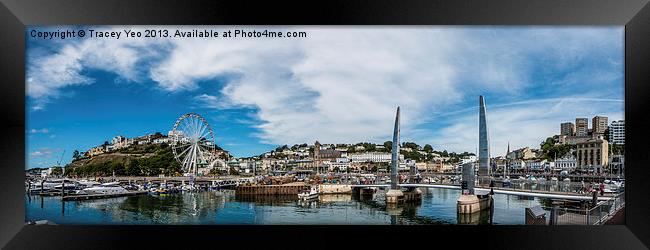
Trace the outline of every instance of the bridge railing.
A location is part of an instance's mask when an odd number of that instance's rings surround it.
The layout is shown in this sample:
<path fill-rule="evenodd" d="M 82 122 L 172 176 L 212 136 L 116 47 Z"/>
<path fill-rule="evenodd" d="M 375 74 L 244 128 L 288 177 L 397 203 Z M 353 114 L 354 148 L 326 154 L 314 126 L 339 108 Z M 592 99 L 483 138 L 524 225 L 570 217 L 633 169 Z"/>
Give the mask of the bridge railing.
<path fill-rule="evenodd" d="M 503 190 L 539 192 L 573 194 L 578 194 L 591 195 L 587 190 L 588 184 L 584 184 L 575 182 L 553 181 L 552 180 L 540 181 L 536 181 L 515 179 L 511 179 L 509 186 L 504 187 L 502 180 L 496 180 L 493 187 Z M 486 188 L 490 188 L 490 179 L 479 179 L 479 183 L 476 187 Z"/>
<path fill-rule="evenodd" d="M 595 207 L 584 209 L 551 207 L 541 206 L 546 212 L 549 219 L 548 223 L 551 225 L 602 225 L 614 216 L 619 211 L 625 207 L 625 192 L 618 194 L 612 199 L 599 202 Z"/>

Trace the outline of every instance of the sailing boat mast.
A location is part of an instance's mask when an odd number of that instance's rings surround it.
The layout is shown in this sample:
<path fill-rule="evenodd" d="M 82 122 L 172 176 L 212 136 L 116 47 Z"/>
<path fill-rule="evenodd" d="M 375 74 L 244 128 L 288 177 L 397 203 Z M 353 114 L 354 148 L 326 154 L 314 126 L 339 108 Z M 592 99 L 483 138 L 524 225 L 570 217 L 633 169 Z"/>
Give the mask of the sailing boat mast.
<path fill-rule="evenodd" d="M 506 160 L 506 165 L 504 167 L 504 176 L 503 178 L 505 179 L 507 175 L 507 168 L 509 164 L 509 158 L 508 156 L 510 152 L 510 146 L 508 141 L 508 143 L 506 157 L 505 156 Z"/>

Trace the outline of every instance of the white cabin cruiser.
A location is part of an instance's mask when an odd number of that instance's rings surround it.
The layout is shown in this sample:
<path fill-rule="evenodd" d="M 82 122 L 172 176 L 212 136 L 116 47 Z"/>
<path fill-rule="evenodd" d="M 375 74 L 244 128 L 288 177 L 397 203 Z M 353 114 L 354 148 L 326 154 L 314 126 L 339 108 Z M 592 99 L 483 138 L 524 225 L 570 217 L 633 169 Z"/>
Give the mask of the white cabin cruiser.
<path fill-rule="evenodd" d="M 298 194 L 298 198 L 301 200 L 309 200 L 313 199 L 318 198 L 318 186 L 312 186 L 309 192 L 302 192 Z"/>
<path fill-rule="evenodd" d="M 119 194 L 128 193 L 129 191 L 119 185 L 119 182 L 112 182 L 110 183 L 106 183 L 88 188 L 85 188 L 81 190 L 77 191 L 77 194 L 90 194 L 88 195 L 97 194 Z"/>
<path fill-rule="evenodd" d="M 83 188 L 87 188 L 103 184 L 101 183 L 96 181 L 86 180 L 81 180 L 79 181 L 78 182 L 79 186 L 81 186 Z"/>
<path fill-rule="evenodd" d="M 41 190 L 41 185 L 43 191 L 48 191 L 57 189 L 61 190 L 61 185 L 64 181 L 67 189 L 73 189 L 73 187 L 76 187 L 76 183 L 70 180 L 64 179 L 49 179 L 51 180 L 33 181 L 30 184 L 30 189 L 33 190 Z"/>

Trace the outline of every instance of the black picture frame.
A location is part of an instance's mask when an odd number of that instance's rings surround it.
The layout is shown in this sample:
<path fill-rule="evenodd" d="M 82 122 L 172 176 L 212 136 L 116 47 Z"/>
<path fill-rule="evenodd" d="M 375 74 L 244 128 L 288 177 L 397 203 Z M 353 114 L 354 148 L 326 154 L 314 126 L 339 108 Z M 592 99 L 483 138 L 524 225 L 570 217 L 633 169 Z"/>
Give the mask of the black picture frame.
<path fill-rule="evenodd" d="M 650 244 L 649 166 L 650 157 L 648 153 L 650 118 L 646 111 L 650 104 L 650 28 L 650 6 L 647 0 L 604 1 L 584 0 L 565 1 L 557 0 L 505 0 L 493 1 L 471 0 L 392 1 L 380 0 L 371 1 L 351 0 L 285 2 L 271 1 L 198 1 L 188 2 L 161 0 L 118 1 L 72 0 L 62 1 L 32 0 L 26 1 L 0 0 L 0 88 L 4 135 L 0 144 L 3 153 L 0 162 L 0 245 L 7 249 L 29 249 L 56 248 L 69 249 L 128 248 L 136 246 L 150 248 L 188 248 L 206 245 L 211 248 L 225 247 L 229 244 L 245 248 L 262 247 L 274 248 L 323 246 L 328 247 L 372 247 L 394 245 L 398 247 L 473 247 L 507 249 L 646 249 Z M 87 24 L 144 25 L 387 25 L 625 25 L 625 92 L 627 201 L 625 211 L 625 225 L 585 226 L 295 226 L 79 226 L 59 225 L 25 226 L 24 205 L 25 123 L 25 25 L 67 25 Z"/>

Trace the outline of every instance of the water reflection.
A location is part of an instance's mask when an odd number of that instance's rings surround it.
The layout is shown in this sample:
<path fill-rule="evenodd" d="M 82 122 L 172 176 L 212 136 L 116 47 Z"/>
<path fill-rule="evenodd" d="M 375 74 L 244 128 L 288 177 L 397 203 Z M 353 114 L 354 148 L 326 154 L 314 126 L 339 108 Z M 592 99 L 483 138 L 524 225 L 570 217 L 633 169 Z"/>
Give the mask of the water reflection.
<path fill-rule="evenodd" d="M 94 200 L 74 201 L 61 202 L 60 197 L 25 197 L 26 215 L 27 220 L 49 220 L 58 224 L 308 224 L 312 225 L 323 224 L 394 224 L 399 225 L 424 224 L 524 224 L 524 208 L 546 202 L 538 199 L 521 199 L 515 196 L 502 195 L 498 194 L 494 196 L 494 207 L 492 212 L 486 211 L 473 215 L 458 216 L 455 204 L 461 191 L 455 190 L 421 188 L 423 200 L 419 203 L 409 203 L 397 206 L 392 206 L 385 203 L 385 190 L 379 190 L 371 195 L 358 195 L 340 194 L 322 195 L 316 200 L 304 202 L 298 200 L 295 195 L 280 196 L 236 195 L 230 190 L 193 192 L 155 196 L 145 195 Z"/>

